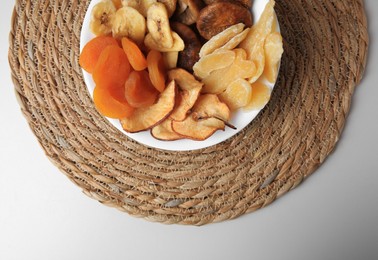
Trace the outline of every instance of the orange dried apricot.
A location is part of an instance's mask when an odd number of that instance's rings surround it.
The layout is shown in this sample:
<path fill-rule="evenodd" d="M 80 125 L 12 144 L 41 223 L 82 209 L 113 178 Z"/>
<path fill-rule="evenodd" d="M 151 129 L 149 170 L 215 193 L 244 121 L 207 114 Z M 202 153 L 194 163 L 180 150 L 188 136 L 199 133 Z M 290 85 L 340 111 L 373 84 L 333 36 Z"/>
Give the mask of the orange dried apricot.
<path fill-rule="evenodd" d="M 130 74 L 125 84 L 125 97 L 128 103 L 132 106 L 136 108 L 147 107 L 155 103 L 155 101 L 159 93 L 154 87 L 151 82 L 148 75 L 147 71 L 134 71 L 130 73 Z"/>
<path fill-rule="evenodd" d="M 93 97 L 94 103 L 97 109 L 102 115 L 110 118 L 119 119 L 128 117 L 132 115 L 134 108 L 129 105 L 124 97 L 123 98 L 119 96 L 119 93 L 115 92 L 112 93 L 112 89 L 102 87 L 100 86 L 96 86 L 93 93 Z M 118 89 L 122 89 L 121 85 Z M 117 88 L 113 88 L 114 91 Z"/>
<path fill-rule="evenodd" d="M 99 36 L 95 38 L 94 38 L 87 43 L 84 47 L 80 55 L 79 59 L 79 63 L 82 68 L 89 73 L 92 73 L 95 67 L 102 52 L 107 46 L 112 45 L 118 45 L 117 41 L 113 38 L 109 36 Z"/>
<path fill-rule="evenodd" d="M 106 47 L 103 51 L 100 56 L 93 72 L 93 79 L 96 85 L 108 88 L 113 85 L 124 85 L 130 73 L 131 67 L 126 55 L 122 48 L 115 45 L 111 45 Z"/>
<path fill-rule="evenodd" d="M 136 43 L 126 37 L 122 37 L 122 44 L 123 50 L 124 50 L 133 69 L 137 71 L 141 71 L 147 68 L 147 61 L 144 55 Z"/>
<path fill-rule="evenodd" d="M 153 85 L 159 92 L 163 92 L 165 88 L 165 84 L 166 80 L 165 75 L 165 68 L 164 61 L 162 55 L 159 51 L 153 50 L 152 50 L 148 53 L 147 57 L 148 69 L 150 79 Z"/>

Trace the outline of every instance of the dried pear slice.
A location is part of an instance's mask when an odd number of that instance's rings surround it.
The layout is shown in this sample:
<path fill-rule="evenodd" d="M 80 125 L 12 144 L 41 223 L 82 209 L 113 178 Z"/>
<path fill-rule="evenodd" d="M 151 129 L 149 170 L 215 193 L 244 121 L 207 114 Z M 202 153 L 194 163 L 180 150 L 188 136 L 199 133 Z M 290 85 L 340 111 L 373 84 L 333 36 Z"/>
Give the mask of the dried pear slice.
<path fill-rule="evenodd" d="M 158 100 L 154 105 L 144 108 L 137 108 L 134 112 L 130 117 L 121 119 L 120 121 L 122 126 L 125 131 L 130 133 L 134 133 L 150 129 L 161 122 L 168 117 L 173 110 L 175 103 L 176 89 L 176 85 L 174 81 L 171 81 L 164 91 L 161 94 Z"/>
<path fill-rule="evenodd" d="M 173 131 L 186 138 L 193 140 L 202 141 L 208 138 L 212 135 L 218 130 L 224 130 L 225 126 L 224 122 L 215 118 L 208 118 L 199 120 L 195 120 L 193 117 L 189 116 L 183 121 L 172 121 L 172 127 Z"/>
<path fill-rule="evenodd" d="M 171 118 L 167 118 L 161 123 L 157 125 L 151 129 L 151 135 L 155 138 L 159 140 L 166 141 L 170 141 L 179 140 L 185 138 L 181 135 L 180 135 L 173 131 L 172 126 L 172 120 Z"/>

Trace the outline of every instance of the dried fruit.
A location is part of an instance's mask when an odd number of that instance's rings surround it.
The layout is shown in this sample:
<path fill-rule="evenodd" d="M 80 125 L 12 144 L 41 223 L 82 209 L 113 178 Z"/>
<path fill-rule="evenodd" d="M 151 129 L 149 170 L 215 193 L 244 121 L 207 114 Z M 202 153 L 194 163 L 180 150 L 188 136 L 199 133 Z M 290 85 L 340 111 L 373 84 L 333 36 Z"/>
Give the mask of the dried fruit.
<path fill-rule="evenodd" d="M 275 3 L 274 0 L 270 0 L 266 5 L 264 10 L 258 22 L 252 27 L 244 41 L 239 46 L 247 51 L 248 59 L 253 61 L 256 66 L 256 74 L 249 80 L 252 84 L 260 77 L 263 72 L 265 63 L 265 58 L 264 45 L 266 37 L 271 33 L 272 26 L 274 15 L 274 7 Z"/>
<path fill-rule="evenodd" d="M 243 31 L 244 25 L 243 23 L 239 23 L 231 26 L 214 36 L 208 41 L 204 44 L 200 50 L 199 55 L 201 58 L 211 53 L 220 48 L 228 42 L 234 37 Z"/>
<path fill-rule="evenodd" d="M 192 110 L 192 114 L 188 116 L 185 120 L 181 121 L 172 120 L 172 127 L 173 131 L 187 138 L 194 140 L 205 140 L 218 130 L 224 130 L 225 126 L 225 122 L 229 120 L 230 116 L 230 112 L 228 108 L 224 103 L 220 102 L 216 95 L 206 94 L 208 95 L 200 95 Z"/>
<path fill-rule="evenodd" d="M 168 49 L 172 48 L 174 42 L 170 26 L 168 14 L 167 10 L 164 4 L 158 2 L 151 5 L 147 11 L 147 27 L 150 34 L 155 42 L 160 46 L 164 48 Z"/>
<path fill-rule="evenodd" d="M 151 81 L 153 85 L 159 92 L 163 92 L 165 88 L 165 74 L 164 61 L 163 61 L 161 53 L 155 50 L 151 50 L 148 54 L 147 59 L 149 76 Z"/>
<path fill-rule="evenodd" d="M 235 56 L 236 56 L 234 51 L 229 50 L 227 51 L 222 51 L 214 53 L 209 54 L 201 58 L 193 67 L 194 73 L 198 78 L 203 79 L 209 76 L 211 72 L 228 67 L 235 61 Z"/>
<path fill-rule="evenodd" d="M 154 87 L 151 82 L 149 78 L 148 72 L 144 71 L 134 71 L 130 73 L 130 74 L 125 84 L 125 96 L 128 103 L 134 108 L 147 107 L 155 103 L 155 101 L 159 93 Z"/>
<path fill-rule="evenodd" d="M 265 41 L 264 47 L 265 53 L 265 66 L 264 71 L 263 73 L 267 80 L 271 83 L 275 81 L 278 75 L 278 66 L 281 59 L 281 57 L 283 53 L 283 48 L 282 37 L 280 33 L 279 32 L 276 32 L 269 34 Z"/>
<path fill-rule="evenodd" d="M 90 28 L 91 32 L 98 36 L 103 35 L 107 35 L 111 33 L 112 31 L 112 27 L 114 22 L 115 16 L 117 10 L 114 4 L 111 0 L 105 0 L 96 4 L 93 8 L 91 14 Z"/>
<path fill-rule="evenodd" d="M 222 102 L 226 103 L 230 109 L 234 111 L 238 109 L 246 106 L 250 100 L 252 96 L 252 89 L 251 85 L 247 80 L 239 78 L 232 82 L 223 93 L 222 92 L 219 96 Z"/>
<path fill-rule="evenodd" d="M 155 41 L 150 33 L 147 34 L 144 40 L 144 43 L 147 48 L 151 50 L 156 50 L 160 52 L 165 52 L 180 51 L 184 50 L 185 46 L 184 42 L 178 34 L 172 31 L 172 35 L 173 39 L 174 42 L 172 47 L 171 48 L 167 48 L 163 47 Z"/>
<path fill-rule="evenodd" d="M 199 32 L 202 37 L 208 40 L 219 33 L 231 26 L 239 23 L 243 23 L 248 27 L 252 25 L 252 15 L 250 10 L 239 4 L 232 2 L 218 2 L 207 6 L 201 10 L 200 14 L 197 21 L 197 28 Z"/>
<path fill-rule="evenodd" d="M 172 141 L 181 139 L 185 138 L 181 135 L 180 135 L 173 131 L 172 126 L 172 120 L 171 118 L 167 118 L 161 123 L 151 129 L 151 135 L 155 138 L 159 140 L 168 141 Z"/>
<path fill-rule="evenodd" d="M 157 2 L 157 0 L 122 0 L 122 5 L 131 7 L 135 9 L 141 14 L 145 17 L 147 17 L 147 11 L 152 4 Z"/>
<path fill-rule="evenodd" d="M 251 8 L 252 6 L 252 0 L 204 0 L 204 1 L 207 5 L 218 2 L 230 1 L 231 2 L 237 2 L 248 8 Z"/>
<path fill-rule="evenodd" d="M 93 79 L 96 85 L 100 86 L 104 86 L 107 88 L 113 86 L 117 86 L 121 85 L 123 86 L 130 73 L 131 68 L 129 62 L 125 53 L 122 48 L 117 45 L 109 45 L 102 51 L 97 63 L 93 71 Z"/>
<path fill-rule="evenodd" d="M 256 72 L 255 64 L 251 61 L 246 59 L 246 52 L 242 49 L 238 48 L 233 50 L 235 53 L 235 62 L 228 67 L 218 70 L 214 71 L 208 76 L 203 79 L 204 86 L 202 92 L 205 93 L 210 93 L 219 94 L 226 90 L 227 86 L 231 84 L 234 81 L 239 78 L 243 78 L 244 79 L 252 77 Z"/>
<path fill-rule="evenodd" d="M 146 20 L 137 10 L 129 6 L 125 6 L 117 10 L 114 20 L 112 28 L 113 37 L 118 38 L 127 37 L 135 42 L 139 45 L 143 44 L 143 40 L 146 32 Z"/>
<path fill-rule="evenodd" d="M 218 49 L 214 51 L 217 52 L 224 50 L 231 50 L 235 48 L 245 39 L 247 35 L 250 30 L 250 28 L 246 28 L 246 29 L 237 35 L 235 36 L 231 39 L 225 44 L 221 47 Z"/>
<path fill-rule="evenodd" d="M 250 100 L 246 106 L 245 107 L 246 110 L 259 110 L 263 108 L 268 102 L 270 98 L 271 94 L 271 89 L 265 84 L 259 81 L 258 81 L 252 84 L 252 96 Z"/>
<path fill-rule="evenodd" d="M 127 102 L 125 98 L 121 95 L 120 95 L 118 90 L 115 90 L 115 88 L 111 89 L 104 87 L 100 86 L 96 86 L 93 93 L 93 99 L 96 109 L 104 116 L 111 118 L 118 119 L 127 117 L 131 116 L 134 110 Z M 116 87 L 120 90 L 124 89 L 120 86 Z"/>
<path fill-rule="evenodd" d="M 192 116 L 188 116 L 184 121 L 172 121 L 172 127 L 173 131 L 180 135 L 192 140 L 201 141 L 205 140 L 215 133 L 218 130 L 224 130 L 225 125 L 222 121 L 215 118 L 209 118 L 198 120 L 194 120 Z"/>
<path fill-rule="evenodd" d="M 199 97 L 192 110 L 192 116 L 194 120 L 198 120 L 210 118 L 215 118 L 223 122 L 228 122 L 230 119 L 230 111 L 227 105 L 219 100 L 218 96 L 214 94 L 206 94 L 199 96 Z"/>
<path fill-rule="evenodd" d="M 164 52 L 162 53 L 165 67 L 168 70 L 173 69 L 177 67 L 178 58 L 179 56 L 179 52 L 177 51 L 173 51 L 171 52 Z"/>
<path fill-rule="evenodd" d="M 122 37 L 122 44 L 123 50 L 124 50 L 133 69 L 137 71 L 141 71 L 147 68 L 147 61 L 144 55 L 138 46 L 131 40 L 126 37 Z"/>
<path fill-rule="evenodd" d="M 84 47 L 80 55 L 79 59 L 79 63 L 82 68 L 89 73 L 92 73 L 102 52 L 106 47 L 110 45 L 114 45 L 118 46 L 118 44 L 116 40 L 112 37 L 106 36 L 98 36 L 89 41 Z"/>
<path fill-rule="evenodd" d="M 191 72 L 193 71 L 193 66 L 199 59 L 199 52 L 202 45 L 197 35 L 191 28 L 186 25 L 182 23 L 176 22 L 171 23 L 171 28 L 183 39 L 185 46 L 184 50 L 179 52 L 178 63 L 178 67 L 183 68 Z"/>
<path fill-rule="evenodd" d="M 141 108 L 135 109 L 132 115 L 126 118 L 121 118 L 120 122 L 123 128 L 127 132 L 134 133 L 150 129 L 157 125 L 167 118 L 174 108 L 176 91 L 176 86 L 174 81 L 169 83 L 169 84 L 161 94 L 159 98 L 155 104 L 151 106 L 145 108 Z"/>
<path fill-rule="evenodd" d="M 122 0 L 112 0 L 113 3 L 117 10 L 118 9 L 122 7 Z"/>
<path fill-rule="evenodd" d="M 163 3 L 166 7 L 168 14 L 169 17 L 171 17 L 174 13 L 176 9 L 177 0 L 159 0 L 157 1 Z"/>
<path fill-rule="evenodd" d="M 187 25 L 191 25 L 195 23 L 197 21 L 200 11 L 203 7 L 203 4 L 201 0 L 178 0 L 178 7 L 175 14 L 174 19 L 175 20 L 182 23 Z"/>
<path fill-rule="evenodd" d="M 203 84 L 195 79 L 193 75 L 182 69 L 176 69 L 168 72 L 168 76 L 169 80 L 174 80 L 179 87 L 179 91 L 177 97 L 175 108 L 170 116 L 173 119 L 177 121 L 181 121 L 185 119 L 188 113 L 198 99 L 200 92 L 202 88 Z"/>

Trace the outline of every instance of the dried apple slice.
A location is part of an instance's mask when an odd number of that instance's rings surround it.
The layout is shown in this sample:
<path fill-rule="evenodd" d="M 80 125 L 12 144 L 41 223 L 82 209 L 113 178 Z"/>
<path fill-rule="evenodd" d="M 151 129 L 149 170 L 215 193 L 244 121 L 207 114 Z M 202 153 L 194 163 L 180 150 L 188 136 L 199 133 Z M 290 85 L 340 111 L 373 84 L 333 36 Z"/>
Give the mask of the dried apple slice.
<path fill-rule="evenodd" d="M 171 118 L 167 118 L 161 123 L 157 125 L 151 129 L 151 135 L 155 138 L 159 140 L 167 141 L 171 141 L 183 139 L 184 137 L 173 131 L 172 126 L 172 120 Z"/>
<path fill-rule="evenodd" d="M 176 85 L 174 81 L 171 81 L 164 91 L 161 94 L 158 100 L 154 105 L 144 108 L 137 108 L 134 112 L 130 117 L 121 119 L 120 121 L 123 128 L 126 132 L 134 133 L 150 129 L 161 122 L 170 115 L 173 110 L 175 103 L 176 89 Z"/>

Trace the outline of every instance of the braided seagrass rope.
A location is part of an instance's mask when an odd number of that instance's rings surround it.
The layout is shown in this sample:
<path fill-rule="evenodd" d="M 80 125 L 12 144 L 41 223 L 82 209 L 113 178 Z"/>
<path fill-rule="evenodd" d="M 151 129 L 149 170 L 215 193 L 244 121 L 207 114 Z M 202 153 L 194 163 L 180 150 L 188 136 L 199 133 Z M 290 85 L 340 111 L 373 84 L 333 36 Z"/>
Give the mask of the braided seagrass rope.
<path fill-rule="evenodd" d="M 16 0 L 11 29 L 9 58 L 16 95 L 26 119 L 49 159 L 88 196 L 104 204 L 126 212 L 134 216 L 169 224 L 173 223 L 199 225 L 231 219 L 265 206 L 295 187 L 321 165 L 334 148 L 340 136 L 349 110 L 354 89 L 361 79 L 366 63 L 368 41 L 367 24 L 362 0 L 332 0 L 328 1 L 310 0 L 276 1 L 276 10 L 284 39 L 284 52 L 279 79 L 269 104 L 249 126 L 234 137 L 218 145 L 197 151 L 185 152 L 169 152 L 148 148 L 129 139 L 100 116 L 94 107 L 83 80 L 82 72 L 78 64 L 80 30 L 89 1 L 67 0 Z"/>

